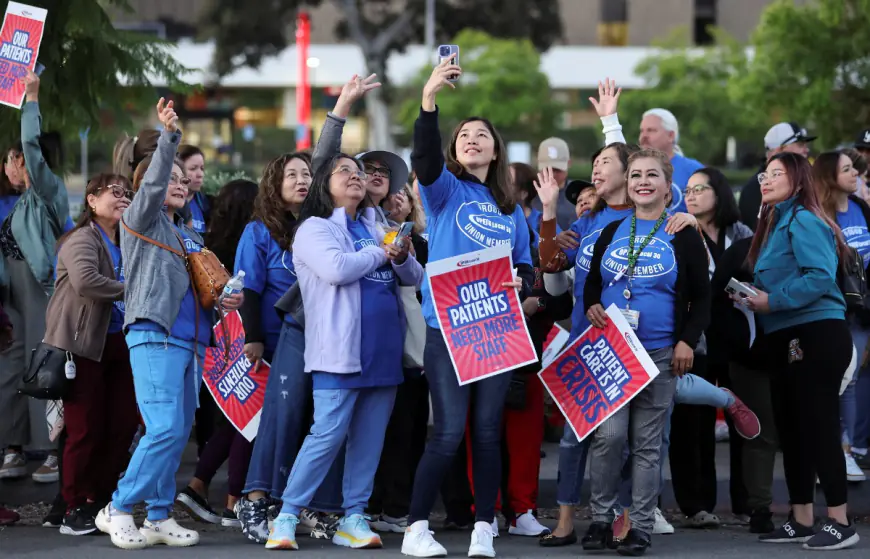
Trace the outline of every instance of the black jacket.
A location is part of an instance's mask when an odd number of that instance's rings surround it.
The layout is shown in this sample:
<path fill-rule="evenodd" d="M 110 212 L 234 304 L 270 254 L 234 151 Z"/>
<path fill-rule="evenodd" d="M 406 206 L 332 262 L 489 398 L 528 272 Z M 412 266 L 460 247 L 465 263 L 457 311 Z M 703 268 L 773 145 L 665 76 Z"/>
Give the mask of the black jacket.
<path fill-rule="evenodd" d="M 749 324 L 744 314 L 734 307 L 733 301 L 725 290 L 731 278 L 749 284 L 753 283 L 753 273 L 746 261 L 753 238 L 749 237 L 734 242 L 720 257 L 711 281 L 712 297 L 712 314 L 717 317 L 710 326 L 710 339 L 716 340 L 713 358 L 720 361 L 732 361 L 752 369 L 760 369 L 757 357 L 749 348 L 750 333 Z M 755 322 L 756 339 L 759 340 L 763 334 L 760 323 L 756 317 Z"/>
<path fill-rule="evenodd" d="M 675 304 L 675 338 L 695 349 L 702 333 L 707 329 L 710 321 L 710 307 L 711 301 L 710 284 L 706 250 L 700 234 L 693 228 L 687 228 L 676 233 L 671 241 L 677 265 L 677 278 L 675 286 L 676 297 Z M 615 233 L 624 219 L 612 223 L 605 227 L 595 245 L 590 269 L 584 288 L 584 309 L 588 310 L 593 305 L 600 304 L 603 290 L 603 280 L 600 269 L 603 256 L 613 239 Z M 654 316 L 646 320 L 655 320 Z"/>
<path fill-rule="evenodd" d="M 739 206 L 741 217 L 740 221 L 749 227 L 754 231 L 756 228 L 758 216 L 761 204 L 761 196 L 760 185 L 756 175 L 753 175 L 740 191 Z M 764 171 L 765 167 L 761 167 L 758 172 Z"/>

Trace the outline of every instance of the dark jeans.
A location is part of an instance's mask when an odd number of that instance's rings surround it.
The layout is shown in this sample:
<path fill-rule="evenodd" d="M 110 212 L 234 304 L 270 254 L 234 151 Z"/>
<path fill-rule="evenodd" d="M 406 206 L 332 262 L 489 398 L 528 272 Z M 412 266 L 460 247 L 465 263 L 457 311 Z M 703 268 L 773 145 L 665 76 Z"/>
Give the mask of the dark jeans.
<path fill-rule="evenodd" d="M 229 460 L 228 467 L 228 495 L 236 498 L 241 497 L 253 448 L 253 442 L 248 441 L 231 423 L 227 422 L 219 426 L 203 449 L 198 462 L 195 475 L 196 478 L 209 485 L 217 471 L 225 461 Z"/>
<path fill-rule="evenodd" d="M 711 512 L 715 510 L 717 498 L 717 483 L 715 462 L 716 444 L 715 440 L 716 408 L 705 405 L 675 404 L 671 419 L 669 458 L 671 467 L 673 488 L 676 500 L 683 514 L 692 516 L 702 511 Z M 696 355 L 692 373 L 714 383 L 709 377 L 706 356 Z"/>
<path fill-rule="evenodd" d="M 839 388 L 852 354 L 851 333 L 845 320 L 822 320 L 804 324 L 772 333 L 769 350 L 779 363 L 771 385 L 775 418 L 782 449 L 786 482 L 792 504 L 809 504 L 814 502 L 815 485 L 817 475 L 829 508 L 847 503 L 847 483 L 839 414 Z"/>
<path fill-rule="evenodd" d="M 776 455 L 778 446 L 776 428 L 773 411 L 771 389 L 771 378 L 769 372 L 750 369 L 740 364 L 732 362 L 730 366 L 730 377 L 733 391 L 758 417 L 761 428 L 760 435 L 754 439 L 742 441 L 742 462 L 738 469 L 742 472 L 746 493 L 746 506 L 749 511 L 762 510 L 769 510 L 772 503 L 772 487 Z M 732 466 L 732 477 L 735 471 Z"/>
<path fill-rule="evenodd" d="M 441 330 L 428 327 L 424 357 L 433 407 L 434 429 L 416 473 L 409 522 L 427 520 L 445 476 L 450 470 L 466 429 L 466 418 L 471 417 L 471 431 L 476 520 L 491 523 L 495 515 L 495 507 L 501 480 L 501 425 L 505 399 L 511 378 L 510 374 L 497 375 L 463 386 L 459 385 Z"/>
<path fill-rule="evenodd" d="M 405 369 L 405 382 L 398 387 L 394 406 L 385 435 L 383 448 L 374 483 L 374 488 L 369 503 L 369 513 L 376 515 L 381 513 L 394 518 L 400 518 L 408 515 L 413 484 L 417 466 L 424 452 L 427 434 L 429 410 L 429 393 L 427 380 L 420 370 Z"/>

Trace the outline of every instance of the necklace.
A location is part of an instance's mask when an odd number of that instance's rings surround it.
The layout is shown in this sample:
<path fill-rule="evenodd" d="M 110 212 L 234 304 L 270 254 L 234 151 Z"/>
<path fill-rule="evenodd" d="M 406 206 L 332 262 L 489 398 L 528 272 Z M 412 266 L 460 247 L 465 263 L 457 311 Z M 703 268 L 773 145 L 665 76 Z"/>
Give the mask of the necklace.
<path fill-rule="evenodd" d="M 628 285 L 622 293 L 626 300 L 631 298 L 630 284 L 634 274 L 634 270 L 638 259 L 643 250 L 648 246 L 655 234 L 659 229 L 667 216 L 667 210 L 664 210 L 655 223 L 653 227 L 643 240 L 637 250 L 635 250 L 636 220 L 636 211 L 632 216 L 630 227 L 629 242 L 628 260 L 626 268 L 628 276 Z"/>

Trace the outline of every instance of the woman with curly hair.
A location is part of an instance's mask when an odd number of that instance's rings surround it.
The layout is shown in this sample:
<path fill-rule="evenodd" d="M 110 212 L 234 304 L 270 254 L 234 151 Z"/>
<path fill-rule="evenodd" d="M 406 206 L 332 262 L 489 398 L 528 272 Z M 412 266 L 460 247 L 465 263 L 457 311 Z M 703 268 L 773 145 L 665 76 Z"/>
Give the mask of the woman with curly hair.
<path fill-rule="evenodd" d="M 197 411 L 196 420 L 206 422 L 211 426 L 217 421 L 217 428 L 205 430 L 211 432 L 204 441 L 194 477 L 185 489 L 180 492 L 176 498 L 178 504 L 203 521 L 226 526 L 239 526 L 233 510 L 234 506 L 240 497 L 247 471 L 253 445 L 228 421 L 220 416 L 213 398 L 206 387 L 201 387 L 200 392 L 200 407 Z M 251 216 L 258 191 L 257 183 L 244 179 L 230 180 L 223 186 L 215 200 L 214 211 L 215 223 L 221 223 L 220 227 L 211 228 L 205 237 L 206 243 L 228 269 L 234 269 L 236 247 Z M 226 500 L 226 508 L 221 515 L 215 513 L 208 503 L 207 497 L 209 484 L 220 467 L 229 458 L 228 473 L 228 494 Z"/>
<path fill-rule="evenodd" d="M 276 313 L 275 304 L 296 282 L 296 273 L 292 262 L 291 241 L 297 218 L 312 182 L 311 163 L 308 154 L 298 153 L 283 154 L 266 165 L 255 204 L 252 222 L 247 225 L 237 249 L 235 271 L 245 270 L 245 294 L 251 298 L 241 311 L 246 332 L 245 353 L 252 362 L 261 359 L 271 361 L 274 372 L 267 383 L 264 406 L 247 478 L 237 510 L 243 532 L 252 542 L 265 543 L 268 537 L 267 514 L 270 498 L 280 499 L 300 445 L 309 426 L 312 391 L 311 377 L 303 372 L 304 333 L 301 325 L 290 312 L 282 318 Z M 331 489 L 326 499 L 315 498 L 312 510 L 340 512 L 341 471 L 340 462 L 335 478 L 329 477 L 322 487 Z M 320 521 L 316 514 L 305 511 L 302 515 L 303 523 L 314 531 Z"/>

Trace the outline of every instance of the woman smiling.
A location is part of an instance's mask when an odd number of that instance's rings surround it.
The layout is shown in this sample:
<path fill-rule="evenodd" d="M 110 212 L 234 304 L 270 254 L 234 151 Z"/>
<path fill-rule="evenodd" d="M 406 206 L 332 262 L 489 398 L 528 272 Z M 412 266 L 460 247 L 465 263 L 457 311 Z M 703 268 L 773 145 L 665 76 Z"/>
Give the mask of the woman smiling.
<path fill-rule="evenodd" d="M 670 234 L 663 228 L 671 195 L 671 166 L 666 155 L 655 150 L 641 150 L 630 157 L 628 167 L 628 200 L 633 209 L 631 216 L 605 226 L 595 246 L 584 292 L 584 303 L 589 321 L 596 327 L 604 328 L 608 320 L 605 308 L 611 305 L 618 307 L 659 369 L 659 375 L 627 405 L 611 416 L 595 431 L 591 445 L 591 506 L 594 520 L 582 542 L 585 550 L 599 550 L 615 546 L 624 555 L 642 555 L 649 546 L 659 488 L 662 435 L 676 387 L 675 376 L 681 376 L 692 369 L 695 347 L 709 320 L 710 293 L 706 254 L 700 235 L 692 227 Z M 612 542 L 609 523 L 617 499 L 626 438 L 631 450 L 633 497 L 630 516 L 633 527 L 620 542 Z"/>

